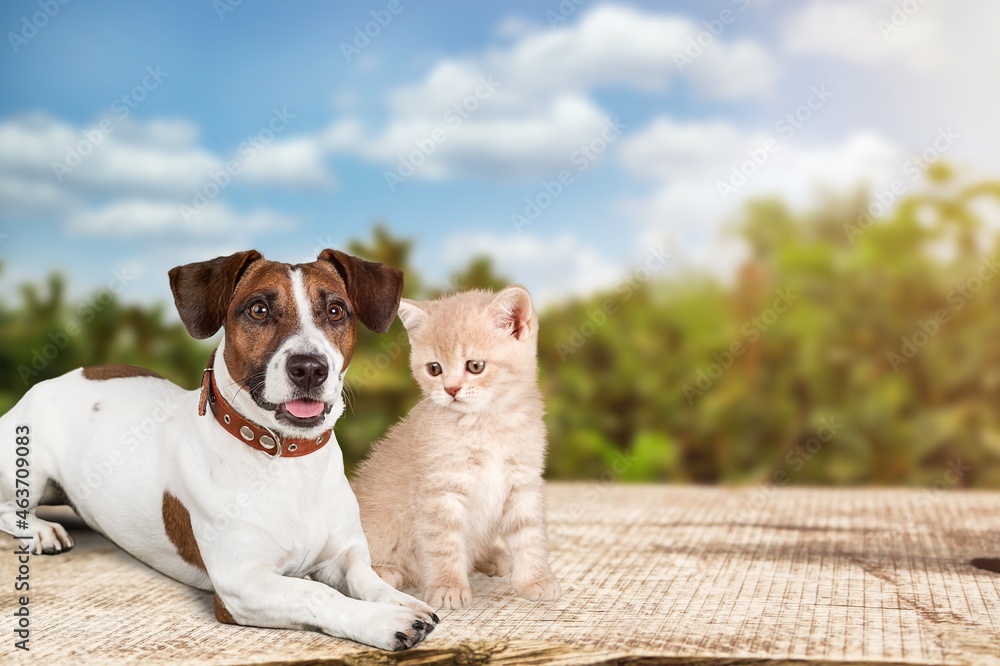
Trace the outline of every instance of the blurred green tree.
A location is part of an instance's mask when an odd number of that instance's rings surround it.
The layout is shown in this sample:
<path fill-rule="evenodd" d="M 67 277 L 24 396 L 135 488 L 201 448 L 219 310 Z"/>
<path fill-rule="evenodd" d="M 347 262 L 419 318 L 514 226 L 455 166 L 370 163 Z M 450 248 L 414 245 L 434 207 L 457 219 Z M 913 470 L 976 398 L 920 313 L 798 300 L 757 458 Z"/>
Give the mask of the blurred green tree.
<path fill-rule="evenodd" d="M 926 190 L 903 199 L 890 213 L 877 214 L 867 196 L 829 201 L 812 212 L 797 213 L 776 199 L 752 202 L 734 231 L 745 240 L 750 252 L 730 286 L 705 276 L 687 274 L 550 306 L 541 313 L 540 380 L 548 404 L 549 477 L 711 483 L 768 482 L 803 484 L 899 484 L 1000 488 L 1000 331 L 1000 282 L 996 278 L 998 233 L 983 217 L 1000 202 L 1000 181 L 959 186 L 951 169 L 941 165 L 929 172 Z M 83 303 L 66 303 L 64 281 L 55 275 L 42 285 L 22 285 L 18 305 L 0 298 L 0 411 L 6 411 L 32 384 L 84 365 L 121 361 L 146 366 L 190 389 L 197 385 L 210 345 L 192 339 L 163 306 L 144 309 L 97 296 Z M 338 423 L 338 436 L 349 466 L 418 400 L 418 390 L 409 373 L 406 333 L 397 321 L 386 336 L 362 330 L 348 377 L 349 416 Z M 405 297 L 423 299 L 468 288 L 498 289 L 510 283 L 487 258 L 474 258 L 445 285 L 426 285 L 411 265 L 412 241 L 395 238 L 379 224 L 369 240 L 349 243 L 350 252 L 399 267 L 406 273 Z"/>

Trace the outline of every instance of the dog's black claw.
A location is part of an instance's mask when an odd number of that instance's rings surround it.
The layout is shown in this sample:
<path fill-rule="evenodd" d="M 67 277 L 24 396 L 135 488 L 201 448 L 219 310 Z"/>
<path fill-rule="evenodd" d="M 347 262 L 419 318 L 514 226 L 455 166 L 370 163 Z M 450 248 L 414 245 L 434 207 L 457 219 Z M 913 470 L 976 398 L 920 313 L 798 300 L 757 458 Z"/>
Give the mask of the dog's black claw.
<path fill-rule="evenodd" d="M 436 613 L 432 613 L 432 618 L 433 620 L 436 624 L 440 622 L 440 620 Z"/>
<path fill-rule="evenodd" d="M 396 632 L 395 637 L 397 641 L 395 648 L 396 651 L 407 649 L 409 647 L 408 642 L 408 638 L 404 633 L 400 632 Z"/>
<path fill-rule="evenodd" d="M 412 625 L 412 628 L 419 631 L 425 631 L 426 627 L 425 623 L 419 620 L 415 620 Z"/>

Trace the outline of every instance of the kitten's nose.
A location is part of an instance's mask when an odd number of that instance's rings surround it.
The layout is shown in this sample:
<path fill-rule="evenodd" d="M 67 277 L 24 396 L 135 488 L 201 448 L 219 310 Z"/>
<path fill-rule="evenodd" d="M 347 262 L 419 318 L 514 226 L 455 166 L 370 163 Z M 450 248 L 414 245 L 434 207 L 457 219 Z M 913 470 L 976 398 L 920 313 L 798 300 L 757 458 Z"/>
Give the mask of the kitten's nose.
<path fill-rule="evenodd" d="M 289 357 L 286 363 L 286 371 L 293 384 L 307 391 L 324 383 L 328 375 L 328 365 L 324 359 L 315 355 L 296 354 Z"/>
<path fill-rule="evenodd" d="M 461 389 L 461 386 L 454 386 L 448 387 L 447 385 L 444 389 L 450 396 L 454 398 Z"/>

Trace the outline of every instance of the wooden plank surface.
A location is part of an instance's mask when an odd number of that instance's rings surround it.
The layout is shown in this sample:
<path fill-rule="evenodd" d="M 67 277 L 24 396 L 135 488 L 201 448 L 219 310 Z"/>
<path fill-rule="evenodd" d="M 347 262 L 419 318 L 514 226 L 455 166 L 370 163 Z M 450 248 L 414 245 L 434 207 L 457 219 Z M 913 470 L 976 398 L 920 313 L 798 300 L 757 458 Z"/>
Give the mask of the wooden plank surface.
<path fill-rule="evenodd" d="M 566 593 L 554 604 L 531 603 L 514 597 L 505 579 L 474 578 L 477 599 L 470 609 L 442 612 L 442 625 L 418 650 L 388 654 L 310 632 L 234 627 L 215 623 L 209 596 L 154 573 L 90 531 L 75 529 L 80 546 L 68 555 L 31 558 L 31 652 L 13 650 L 13 539 L 5 537 L 0 565 L 3 593 L 0 663 L 349 663 L 353 664 L 508 663 L 909 663 L 1000 664 L 1000 574 L 970 565 L 974 558 L 1000 558 L 1000 493 L 879 490 L 732 489 L 591 484 L 549 485 L 550 534 L 554 569 Z"/>

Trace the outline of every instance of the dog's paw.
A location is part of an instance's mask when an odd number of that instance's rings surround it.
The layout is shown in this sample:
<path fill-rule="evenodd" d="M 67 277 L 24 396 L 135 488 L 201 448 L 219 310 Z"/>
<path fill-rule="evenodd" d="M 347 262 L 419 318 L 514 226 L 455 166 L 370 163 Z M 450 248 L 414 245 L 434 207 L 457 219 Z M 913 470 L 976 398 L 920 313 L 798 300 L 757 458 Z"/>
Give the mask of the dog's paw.
<path fill-rule="evenodd" d="M 423 612 L 418 612 L 406 607 L 389 603 L 379 603 L 376 611 L 366 624 L 366 636 L 362 641 L 384 650 L 397 651 L 412 648 L 423 640 L 437 625 L 437 616 L 432 613 L 427 615 Z"/>
<path fill-rule="evenodd" d="M 423 595 L 429 605 L 434 608 L 447 609 L 460 609 L 466 607 L 472 602 L 473 596 L 471 587 L 467 582 L 463 584 L 441 585 L 429 587 Z"/>
<path fill-rule="evenodd" d="M 508 550 L 495 546 L 475 564 L 476 570 L 488 576 L 507 576 L 511 571 L 511 559 Z"/>
<path fill-rule="evenodd" d="M 32 550 L 33 554 L 55 555 L 71 550 L 75 545 L 73 540 L 62 525 L 36 518 L 30 522 L 33 535 L 33 545 Z"/>
<path fill-rule="evenodd" d="M 519 595 L 531 601 L 554 601 L 559 599 L 561 595 L 561 590 L 559 585 L 555 578 L 550 574 L 546 574 L 516 588 Z"/>
<path fill-rule="evenodd" d="M 440 621 L 433 608 L 427 604 L 407 594 L 400 592 L 396 592 L 396 594 L 385 600 L 389 602 L 409 609 L 414 612 L 419 620 L 428 625 L 427 633 L 430 633 L 433 629 Z"/>

